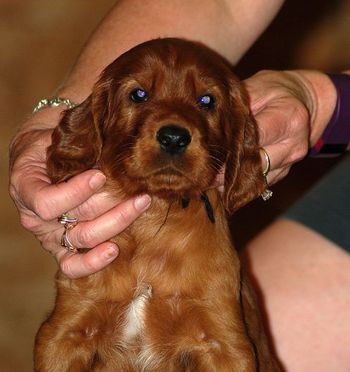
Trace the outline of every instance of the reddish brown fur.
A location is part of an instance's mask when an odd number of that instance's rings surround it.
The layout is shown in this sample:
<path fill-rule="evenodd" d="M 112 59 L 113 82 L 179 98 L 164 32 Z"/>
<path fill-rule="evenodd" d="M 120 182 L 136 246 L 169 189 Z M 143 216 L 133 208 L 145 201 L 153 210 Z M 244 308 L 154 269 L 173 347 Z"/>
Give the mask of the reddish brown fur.
<path fill-rule="evenodd" d="M 108 190 L 123 199 L 144 192 L 152 194 L 152 207 L 125 231 L 114 239 L 120 247 L 120 256 L 104 270 L 86 278 L 71 280 L 58 272 L 56 306 L 48 320 L 42 325 L 36 340 L 35 367 L 37 371 L 234 371 L 277 371 L 259 322 L 254 303 L 245 287 L 241 292 L 240 263 L 232 246 L 224 210 L 232 212 L 261 193 L 264 187 L 258 149 L 257 128 L 249 111 L 246 93 L 231 71 L 229 64 L 214 52 L 199 44 L 177 39 L 164 39 L 147 42 L 127 52 L 106 68 L 89 98 L 76 108 L 67 111 L 53 135 L 53 143 L 48 152 L 48 169 L 53 182 L 63 181 L 86 169 L 97 166 L 108 176 Z M 173 156 L 162 151 L 156 139 L 157 130 L 171 123 L 186 128 L 191 135 L 191 142 L 184 153 Z M 126 312 L 131 302 L 142 299 L 146 302 L 142 333 L 127 338 L 125 328 Z M 210 221 L 200 196 L 211 185 L 222 164 L 226 164 L 225 194 L 221 197 L 215 189 L 207 193 L 214 210 L 215 224 Z M 149 92 L 149 100 L 138 104 L 130 100 L 130 92 L 139 86 Z M 206 110 L 197 106 L 198 97 L 209 93 L 215 97 L 215 109 Z M 183 208 L 180 202 L 184 198 L 190 199 L 189 207 Z M 247 311 L 243 315 L 241 295 Z"/>

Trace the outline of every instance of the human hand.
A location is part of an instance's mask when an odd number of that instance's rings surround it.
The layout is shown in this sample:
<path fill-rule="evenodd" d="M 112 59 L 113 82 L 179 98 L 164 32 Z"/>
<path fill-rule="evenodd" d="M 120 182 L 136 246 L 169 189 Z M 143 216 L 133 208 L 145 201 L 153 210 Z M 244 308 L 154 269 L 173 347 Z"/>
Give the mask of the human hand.
<path fill-rule="evenodd" d="M 260 145 L 265 149 L 269 156 L 271 164 L 271 169 L 268 175 L 268 183 L 273 184 L 287 175 L 292 165 L 305 157 L 308 151 L 310 140 L 312 114 L 313 110 L 313 101 L 308 89 L 300 77 L 297 72 L 267 71 L 261 71 L 244 81 L 250 97 L 250 103 L 252 112 L 258 124 Z M 265 158 L 262 153 L 263 168 L 265 168 Z"/>
<path fill-rule="evenodd" d="M 287 175 L 292 165 L 296 162 L 304 158 L 308 151 L 309 146 L 311 110 L 312 100 L 309 96 L 307 89 L 296 72 L 267 71 L 261 71 L 244 81 L 244 83 L 249 93 L 251 110 L 258 124 L 260 146 L 264 148 L 270 159 L 270 172 L 268 173 L 267 180 L 269 184 L 273 184 Z M 218 186 L 222 190 L 224 179 L 224 168 L 219 173 L 215 181 L 214 186 Z M 266 170 L 266 159 L 263 151 L 261 151 L 262 168 Z"/>
<path fill-rule="evenodd" d="M 118 247 L 108 240 L 122 231 L 140 215 L 150 205 L 150 198 L 146 194 L 120 203 L 101 189 L 105 182 L 105 176 L 98 170 L 89 170 L 61 184 L 52 185 L 46 173 L 46 148 L 51 142 L 51 129 L 39 129 L 29 131 L 16 137 L 11 147 L 10 154 L 11 165 L 10 170 L 10 193 L 19 212 L 21 222 L 24 227 L 35 235 L 45 249 L 54 255 L 59 264 L 61 270 L 71 279 L 88 275 L 101 269 L 118 256 Z M 62 213 L 67 213 L 72 216 L 77 217 L 80 222 L 69 234 L 69 239 L 76 248 L 94 248 L 83 254 L 72 254 L 59 244 L 64 230 L 62 225 L 58 223 L 57 219 Z"/>
<path fill-rule="evenodd" d="M 310 70 L 297 70 L 293 71 L 261 71 L 244 81 L 250 97 L 251 110 L 258 124 L 260 146 L 265 149 L 270 159 L 270 171 L 267 177 L 268 184 L 273 184 L 287 175 L 292 165 L 304 158 L 308 151 L 309 147 L 313 146 L 321 136 L 327 125 L 334 111 L 337 96 L 335 88 L 328 76 L 322 72 Z M 215 186 L 222 186 L 224 178 L 224 169 L 222 169 L 216 179 Z M 266 158 L 261 150 L 262 168 L 266 170 Z"/>

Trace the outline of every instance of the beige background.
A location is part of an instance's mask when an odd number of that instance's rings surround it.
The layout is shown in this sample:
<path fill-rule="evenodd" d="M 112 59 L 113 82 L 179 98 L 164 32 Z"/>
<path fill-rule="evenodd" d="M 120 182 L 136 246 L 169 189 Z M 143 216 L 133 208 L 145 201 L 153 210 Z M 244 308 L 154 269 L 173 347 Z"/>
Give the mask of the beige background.
<path fill-rule="evenodd" d="M 115 1 L 109 0 L 62 0 L 56 1 L 24 0 L 0 0 L 0 184 L 1 213 L 0 218 L 0 371 L 32 371 L 32 348 L 35 332 L 51 305 L 54 293 L 53 286 L 53 277 L 56 265 L 52 258 L 41 249 L 37 241 L 19 226 L 17 212 L 7 194 L 7 150 L 9 142 L 17 128 L 40 98 L 50 96 L 74 61 L 83 43 L 104 14 Z M 276 38 L 281 36 L 281 31 L 275 32 L 275 29 L 291 29 L 290 24 L 279 21 L 272 29 L 243 61 L 238 68 L 243 76 L 261 68 L 283 68 L 301 65 L 309 67 L 338 68 L 349 65 L 349 37 L 348 22 L 344 22 L 343 18 L 348 19 L 350 12 L 345 8 L 338 12 L 330 12 L 331 18 L 322 18 L 317 22 L 312 23 L 312 30 L 305 30 L 302 39 L 292 39 L 289 55 L 285 53 L 285 43 L 280 43 Z M 236 217 L 239 221 L 250 221 L 252 212 L 256 218 L 255 228 L 241 222 L 240 237 L 242 243 L 253 233 L 282 210 L 318 176 L 325 163 L 318 161 L 307 161 L 296 169 L 288 179 L 277 186 L 274 200 L 267 206 L 258 201 Z M 305 14 L 298 15 L 295 9 L 299 6 L 297 1 L 293 9 L 288 9 L 284 12 L 296 16 L 287 18 L 291 23 L 301 19 L 301 24 L 308 23 L 301 18 L 310 16 L 303 1 L 299 2 Z M 276 45 L 281 45 L 280 54 L 277 48 L 266 55 L 266 50 Z M 299 181 L 298 172 L 303 174 L 304 183 Z M 293 194 L 288 189 L 292 183 Z M 327 2 L 318 1 L 316 6 Z M 315 6 L 311 0 L 310 7 Z M 286 33 L 286 37 L 292 36 Z"/>
<path fill-rule="evenodd" d="M 78 0 L 41 1 L 37 0 L 0 0 L 0 128 L 1 132 L 0 141 L 0 198 L 1 204 L 0 229 L 0 371 L 19 372 L 32 371 L 32 348 L 35 332 L 51 305 L 53 297 L 53 278 L 56 268 L 54 260 L 41 249 L 37 241 L 19 225 L 16 211 L 7 194 L 7 149 L 9 141 L 15 132 L 16 128 L 31 111 L 33 107 L 40 98 L 50 96 L 73 62 L 86 38 L 113 2 L 109 0 L 90 1 Z"/>

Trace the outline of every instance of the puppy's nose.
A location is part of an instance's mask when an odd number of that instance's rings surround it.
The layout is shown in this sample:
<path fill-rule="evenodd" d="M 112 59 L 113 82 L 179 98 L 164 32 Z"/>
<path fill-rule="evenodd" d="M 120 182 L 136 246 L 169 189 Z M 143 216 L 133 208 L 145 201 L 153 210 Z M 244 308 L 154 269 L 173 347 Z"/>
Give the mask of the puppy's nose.
<path fill-rule="evenodd" d="M 162 150 L 170 154 L 178 154 L 183 153 L 191 141 L 191 136 L 188 130 L 184 128 L 174 125 L 170 125 L 162 127 L 158 130 L 156 137 L 159 143 Z"/>

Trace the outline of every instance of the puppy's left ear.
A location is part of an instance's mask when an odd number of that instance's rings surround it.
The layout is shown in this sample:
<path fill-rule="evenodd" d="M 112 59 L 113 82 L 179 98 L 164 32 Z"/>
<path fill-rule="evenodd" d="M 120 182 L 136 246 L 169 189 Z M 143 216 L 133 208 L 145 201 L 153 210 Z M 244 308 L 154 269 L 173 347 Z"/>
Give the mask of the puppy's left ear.
<path fill-rule="evenodd" d="M 230 112 L 226 114 L 226 121 L 225 128 L 227 141 L 226 146 L 227 150 L 223 200 L 226 210 L 231 214 L 241 207 L 261 194 L 265 188 L 265 184 L 259 150 L 259 142 L 257 126 L 249 107 L 249 103 L 248 94 L 240 81 L 233 76 L 230 83 Z"/>

